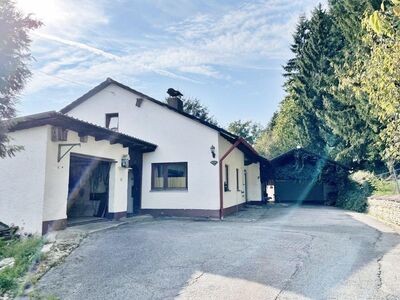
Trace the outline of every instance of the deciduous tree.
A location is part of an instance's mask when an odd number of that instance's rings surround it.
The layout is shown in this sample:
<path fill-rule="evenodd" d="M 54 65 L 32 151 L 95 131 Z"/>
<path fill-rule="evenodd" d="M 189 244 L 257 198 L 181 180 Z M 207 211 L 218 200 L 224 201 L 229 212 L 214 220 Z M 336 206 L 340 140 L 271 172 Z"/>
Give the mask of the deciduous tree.
<path fill-rule="evenodd" d="M 208 107 L 207 107 L 200 102 L 201 101 L 196 98 L 184 98 L 183 101 L 183 108 L 185 112 L 196 117 L 200 119 L 208 122 L 212 124 L 216 125 L 218 124 L 215 118 L 210 113 Z"/>
<path fill-rule="evenodd" d="M 27 80 L 31 75 L 28 64 L 32 57 L 29 49 L 31 42 L 29 35 L 30 31 L 39 27 L 41 23 L 30 16 L 24 16 L 15 6 L 15 2 L 8 0 L 1 0 L 0 3 L 0 159 L 8 156 L 12 156 L 21 148 L 10 144 L 11 141 L 7 135 L 8 125 L 5 121 L 15 116 L 16 112 L 15 107 L 19 94 L 24 87 Z"/>
<path fill-rule="evenodd" d="M 261 124 L 252 121 L 248 121 L 236 120 L 238 121 L 234 121 L 229 124 L 227 130 L 243 138 L 249 143 L 252 145 L 256 145 L 255 144 L 261 135 L 263 131 Z"/>

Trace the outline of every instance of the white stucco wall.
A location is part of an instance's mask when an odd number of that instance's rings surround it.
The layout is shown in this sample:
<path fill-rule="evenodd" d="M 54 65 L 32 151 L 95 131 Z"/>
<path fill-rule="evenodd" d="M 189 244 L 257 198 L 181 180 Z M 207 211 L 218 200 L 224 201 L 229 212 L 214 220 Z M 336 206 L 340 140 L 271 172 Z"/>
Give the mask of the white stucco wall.
<path fill-rule="evenodd" d="M 0 221 L 6 224 L 14 224 L 22 228 L 23 231 L 37 234 L 41 234 L 42 228 L 43 207 L 45 180 L 45 169 L 46 163 L 47 141 L 48 136 L 46 128 L 39 127 L 10 133 L 9 137 L 13 139 L 11 144 L 24 146 L 24 150 L 17 153 L 15 157 L 11 158 L 0 159 Z"/>
<path fill-rule="evenodd" d="M 66 212 L 68 191 L 70 154 L 77 153 L 111 159 L 119 162 L 113 163 L 110 172 L 110 189 L 109 212 L 125 212 L 127 207 L 127 183 L 128 169 L 120 167 L 120 161 L 123 155 L 128 153 L 128 149 L 119 144 L 111 144 L 107 141 L 96 141 L 90 136 L 87 143 L 81 143 L 81 147 L 76 147 L 58 163 L 57 159 L 58 153 L 58 144 L 80 143 L 77 132 L 68 131 L 68 141 L 62 142 L 51 142 L 51 125 L 39 127 L 12 132 L 10 136 L 13 140 L 13 144 L 24 146 L 24 150 L 18 153 L 12 158 L 0 159 L 0 221 L 7 224 L 14 224 L 20 226 L 24 232 L 42 234 L 42 221 L 64 220 L 67 216 Z"/>
<path fill-rule="evenodd" d="M 244 168 L 245 170 L 244 161 L 244 154 L 236 148 L 224 159 L 222 169 L 223 167 L 223 177 L 225 183 L 225 165 L 229 166 L 229 191 L 224 191 L 224 208 L 226 208 L 240 204 L 245 202 L 244 185 Z M 220 158 L 228 151 L 232 144 L 222 137 L 220 135 L 219 140 Z M 236 169 L 239 169 L 239 191 L 237 190 L 236 179 Z"/>
<path fill-rule="evenodd" d="M 47 149 L 46 170 L 43 221 L 47 221 L 58 220 L 67 218 L 66 209 L 68 193 L 70 158 L 71 153 L 74 153 L 116 160 L 118 163 L 112 163 L 110 171 L 109 194 L 109 212 L 125 212 L 127 209 L 127 183 L 128 169 L 120 167 L 121 163 L 121 159 L 124 154 L 128 154 L 128 149 L 119 144 L 115 144 L 111 145 L 109 141 L 104 140 L 100 141 L 95 141 L 94 137 L 89 137 L 86 143 L 80 142 L 78 134 L 72 131 L 68 131 L 68 141 L 56 142 L 51 142 L 51 126 L 46 126 L 48 136 Z M 58 144 L 68 144 L 70 143 L 81 143 L 81 147 L 75 147 L 59 162 L 57 162 Z M 65 147 L 63 151 L 68 150 Z"/>
<path fill-rule="evenodd" d="M 260 167 L 259 163 L 254 163 L 245 167 L 247 174 L 248 187 L 247 188 L 247 200 L 250 201 L 261 201 L 262 199 L 262 194 L 260 176 Z"/>
<path fill-rule="evenodd" d="M 157 151 L 144 154 L 143 161 L 142 208 L 147 209 L 210 209 L 215 210 L 219 209 L 219 182 L 218 165 L 214 166 L 209 162 L 213 160 L 210 151 L 211 144 L 215 146 L 218 158 L 218 132 L 174 112 L 169 109 L 145 99 L 140 107 L 136 107 L 136 99 L 140 97 L 115 85 L 110 85 L 69 112 L 68 115 L 100 125 L 105 127 L 105 113 L 119 113 L 119 131 L 158 145 Z M 151 191 L 151 163 L 188 162 L 188 191 Z"/>

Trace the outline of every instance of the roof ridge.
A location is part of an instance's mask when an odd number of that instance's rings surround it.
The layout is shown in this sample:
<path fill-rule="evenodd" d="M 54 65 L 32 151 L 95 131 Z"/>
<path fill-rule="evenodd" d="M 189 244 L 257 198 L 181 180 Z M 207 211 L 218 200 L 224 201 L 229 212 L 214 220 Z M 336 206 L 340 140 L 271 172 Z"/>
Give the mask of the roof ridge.
<path fill-rule="evenodd" d="M 197 122 L 210 128 L 218 132 L 230 142 L 235 141 L 241 137 L 237 135 L 232 133 L 225 129 L 219 126 L 199 118 L 186 112 L 175 109 L 177 108 L 172 107 L 166 103 L 151 97 L 136 90 L 109 77 L 107 77 L 105 81 L 96 86 L 83 95 L 60 110 L 60 113 L 65 114 L 67 113 L 88 99 L 92 96 L 96 94 L 111 84 L 115 84 L 121 88 L 138 95 L 154 103 L 164 107 L 192 120 Z M 246 146 L 253 152 L 261 158 L 267 159 L 259 154 L 251 145 L 246 142 Z"/>
<path fill-rule="evenodd" d="M 171 110 L 177 113 L 197 121 L 213 129 L 218 131 L 222 131 L 234 137 L 238 138 L 239 136 L 236 135 L 217 125 L 212 124 L 209 122 L 187 113 L 183 111 L 180 111 L 170 106 L 166 103 L 149 96 L 134 89 L 128 86 L 117 81 L 110 77 L 107 77 L 105 81 L 96 86 L 83 95 L 60 110 L 61 113 L 66 114 L 74 108 L 82 103 L 95 94 L 96 94 L 111 84 L 114 84 L 122 88 L 145 98 L 155 103 Z"/>

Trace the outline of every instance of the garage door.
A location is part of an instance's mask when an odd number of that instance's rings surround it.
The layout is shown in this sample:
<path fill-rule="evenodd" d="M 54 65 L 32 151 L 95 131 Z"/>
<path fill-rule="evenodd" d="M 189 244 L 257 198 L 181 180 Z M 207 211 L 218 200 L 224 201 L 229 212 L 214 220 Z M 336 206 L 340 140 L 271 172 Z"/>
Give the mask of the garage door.
<path fill-rule="evenodd" d="M 292 202 L 301 203 L 320 204 L 324 204 L 323 189 L 323 183 L 313 183 L 309 181 L 299 181 L 283 180 L 281 181 L 275 181 L 275 198 L 277 202 Z"/>

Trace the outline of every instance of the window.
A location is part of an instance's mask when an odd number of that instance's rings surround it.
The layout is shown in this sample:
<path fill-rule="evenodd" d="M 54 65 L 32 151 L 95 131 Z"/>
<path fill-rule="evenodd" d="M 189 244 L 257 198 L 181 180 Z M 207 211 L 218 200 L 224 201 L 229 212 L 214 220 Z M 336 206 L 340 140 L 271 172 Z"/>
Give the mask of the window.
<path fill-rule="evenodd" d="M 187 162 L 183 162 L 179 163 L 152 163 L 152 190 L 186 190 L 188 185 L 187 166 Z"/>
<path fill-rule="evenodd" d="M 106 114 L 106 116 L 105 127 L 113 131 L 118 131 L 119 121 L 119 114 L 117 113 L 108 113 L 110 114 Z"/>
<path fill-rule="evenodd" d="M 239 178 L 239 170 L 237 167 L 236 172 L 236 187 L 237 191 L 240 191 Z"/>
<path fill-rule="evenodd" d="M 229 186 L 229 166 L 227 165 L 225 165 L 225 178 L 224 187 L 224 191 L 230 191 Z"/>

